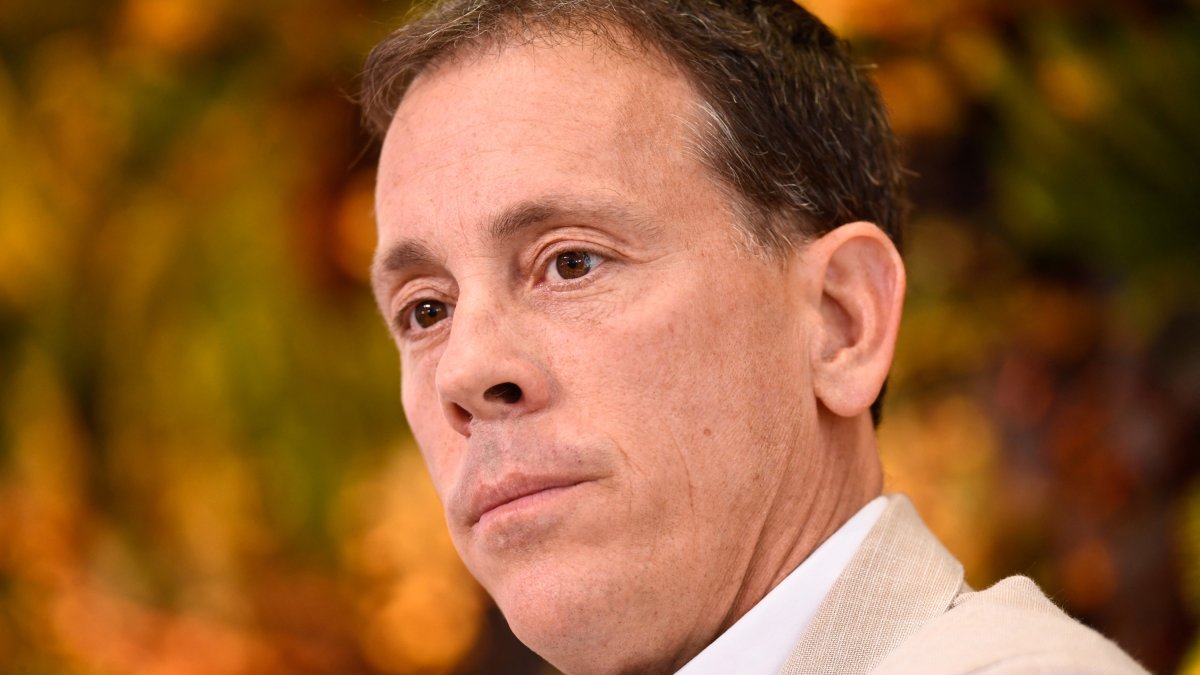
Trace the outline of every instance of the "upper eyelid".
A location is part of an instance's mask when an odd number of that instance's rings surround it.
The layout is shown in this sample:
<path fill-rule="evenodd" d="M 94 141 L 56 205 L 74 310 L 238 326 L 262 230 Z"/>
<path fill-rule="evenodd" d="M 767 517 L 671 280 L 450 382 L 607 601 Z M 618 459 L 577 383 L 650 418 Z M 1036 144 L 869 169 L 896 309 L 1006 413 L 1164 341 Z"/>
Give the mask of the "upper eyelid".
<path fill-rule="evenodd" d="M 536 260 L 543 257 L 550 251 L 586 250 L 601 253 L 611 249 L 612 245 L 601 242 L 614 240 L 613 236 L 597 228 L 582 224 L 563 224 L 548 228 L 538 236 L 531 239 L 529 248 Z"/>
<path fill-rule="evenodd" d="M 407 321 L 412 311 L 419 302 L 431 300 L 452 305 L 454 304 L 445 291 L 435 289 L 424 285 L 416 290 L 411 291 L 405 290 L 414 284 L 410 282 L 398 287 L 388 303 L 388 322 L 404 333 L 413 332 Z"/>
<path fill-rule="evenodd" d="M 575 241 L 564 241 L 557 244 L 547 246 L 535 258 L 533 273 L 545 272 L 549 264 L 559 255 L 570 252 L 581 252 L 596 256 L 607 262 L 612 260 L 617 256 L 609 248 L 598 244 Z"/>
<path fill-rule="evenodd" d="M 566 247 L 557 252 L 547 256 L 544 263 L 540 265 L 541 272 L 541 276 L 545 277 L 549 275 L 550 266 L 554 263 L 557 256 L 570 252 L 578 252 L 587 254 L 593 258 L 599 258 L 599 260 L 594 262 L 591 269 L 582 277 L 575 279 L 568 279 L 554 280 L 553 283 L 582 283 L 592 276 L 596 269 L 607 263 L 612 258 L 608 254 L 583 247 Z"/>
<path fill-rule="evenodd" d="M 457 285 L 453 278 L 446 274 L 426 274 L 413 274 L 407 278 L 400 280 L 391 287 L 387 300 L 388 307 L 395 307 L 403 298 L 403 304 L 407 305 L 423 297 L 430 297 L 442 300 L 453 296 L 457 290 Z"/>
<path fill-rule="evenodd" d="M 397 333 L 403 337 L 426 334 L 436 330 L 447 321 L 452 319 L 453 309 L 451 309 L 451 315 L 428 328 L 412 328 L 412 313 L 418 303 L 430 300 L 434 300 L 453 307 L 453 303 L 424 296 L 418 295 L 401 306 L 392 316 L 388 322 Z"/>

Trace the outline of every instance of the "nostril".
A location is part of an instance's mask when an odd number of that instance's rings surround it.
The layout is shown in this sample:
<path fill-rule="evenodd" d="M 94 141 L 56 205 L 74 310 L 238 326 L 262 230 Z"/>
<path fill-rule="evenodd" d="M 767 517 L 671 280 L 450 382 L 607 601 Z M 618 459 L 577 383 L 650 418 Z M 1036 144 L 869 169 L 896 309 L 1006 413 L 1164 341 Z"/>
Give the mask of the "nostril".
<path fill-rule="evenodd" d="M 473 416 L 471 413 L 461 406 L 457 404 L 452 404 L 453 414 L 461 423 L 466 424 L 472 420 Z"/>
<path fill-rule="evenodd" d="M 519 386 L 510 382 L 506 382 L 491 387 L 484 392 L 484 398 L 489 401 L 501 401 L 507 404 L 516 404 L 522 397 L 522 392 Z"/>

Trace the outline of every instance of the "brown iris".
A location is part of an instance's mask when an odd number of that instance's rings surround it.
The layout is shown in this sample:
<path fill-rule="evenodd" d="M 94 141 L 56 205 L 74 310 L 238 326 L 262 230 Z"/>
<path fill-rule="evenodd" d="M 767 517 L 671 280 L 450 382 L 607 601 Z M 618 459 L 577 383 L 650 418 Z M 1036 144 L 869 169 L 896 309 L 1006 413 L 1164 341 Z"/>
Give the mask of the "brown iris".
<path fill-rule="evenodd" d="M 557 272 L 562 279 L 576 279 L 584 276 L 591 271 L 593 264 L 590 255 L 584 252 L 576 251 L 567 251 L 558 255 L 555 262 Z"/>
<path fill-rule="evenodd" d="M 430 300 L 425 300 L 416 304 L 413 310 L 413 316 L 416 324 L 423 328 L 429 328 L 447 317 L 449 312 L 447 306 L 442 302 Z"/>

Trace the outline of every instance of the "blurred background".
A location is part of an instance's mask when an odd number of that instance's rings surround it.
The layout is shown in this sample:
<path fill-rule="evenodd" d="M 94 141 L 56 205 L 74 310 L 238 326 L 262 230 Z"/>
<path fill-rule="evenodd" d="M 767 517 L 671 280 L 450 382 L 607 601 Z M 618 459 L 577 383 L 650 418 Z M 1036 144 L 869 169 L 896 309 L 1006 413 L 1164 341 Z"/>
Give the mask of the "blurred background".
<path fill-rule="evenodd" d="M 408 7 L 401 1 L 0 0 L 0 672 L 30 674 L 551 673 L 512 638 L 495 609 L 458 563 L 399 407 L 396 356 L 368 295 L 366 271 L 374 240 L 371 206 L 376 148 L 362 131 L 349 96 L 366 53 Z M 912 282 L 882 435 L 889 489 L 907 491 L 980 587 L 1011 573 L 1029 574 L 1068 611 L 1109 635 L 1155 672 L 1200 673 L 1200 226 L 1200 3 L 1192 1 L 952 0 L 811 0 L 809 7 L 850 38 L 874 70 L 906 149 L 916 205 L 906 250 Z"/>

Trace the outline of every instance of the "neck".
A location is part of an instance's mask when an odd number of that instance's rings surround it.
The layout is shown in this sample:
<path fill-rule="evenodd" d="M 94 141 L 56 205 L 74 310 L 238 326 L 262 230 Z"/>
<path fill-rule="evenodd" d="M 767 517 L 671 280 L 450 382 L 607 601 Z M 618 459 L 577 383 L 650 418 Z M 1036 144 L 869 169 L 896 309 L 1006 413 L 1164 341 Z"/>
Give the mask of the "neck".
<path fill-rule="evenodd" d="M 822 437 L 814 447 L 825 448 L 815 456 L 802 457 L 799 451 L 783 470 L 784 479 L 772 499 L 738 593 L 714 639 L 744 615 L 866 504 L 882 493 L 882 474 L 874 430 L 869 418 L 864 415 L 853 420 L 825 418 L 821 425 Z"/>

